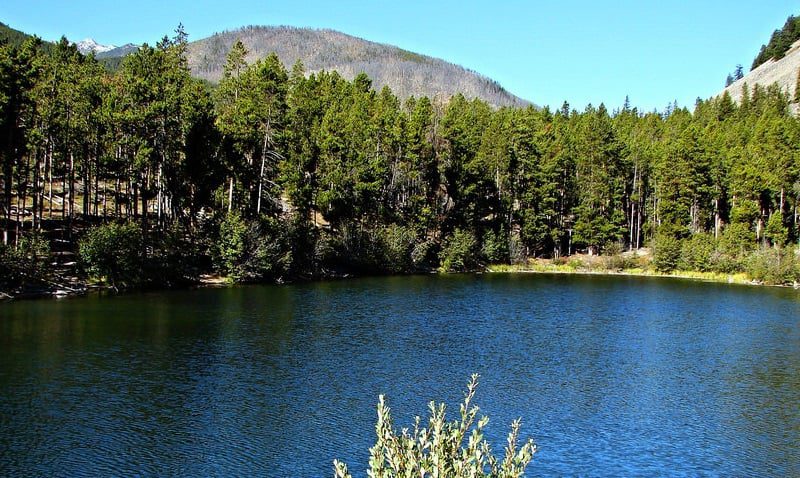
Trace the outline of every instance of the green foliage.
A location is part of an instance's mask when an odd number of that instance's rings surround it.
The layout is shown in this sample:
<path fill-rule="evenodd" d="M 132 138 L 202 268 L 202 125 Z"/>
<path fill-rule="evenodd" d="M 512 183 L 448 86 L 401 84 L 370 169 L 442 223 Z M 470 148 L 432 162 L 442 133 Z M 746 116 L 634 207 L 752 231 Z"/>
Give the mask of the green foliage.
<path fill-rule="evenodd" d="M 749 277 L 757 281 L 769 284 L 781 284 L 794 283 L 800 281 L 800 261 L 798 261 L 797 254 L 792 249 L 776 249 L 762 248 L 750 254 L 746 261 L 746 271 Z"/>
<path fill-rule="evenodd" d="M 50 256 L 50 246 L 48 241 L 39 234 L 29 234 L 21 237 L 16 246 L 10 246 L 0 245 L 0 288 L 7 289 L 27 284 L 41 282 L 47 275 Z"/>
<path fill-rule="evenodd" d="M 789 229 L 783 225 L 783 217 L 780 212 L 776 212 L 771 214 L 767 222 L 765 230 L 765 235 L 772 245 L 776 247 L 782 247 L 787 242 Z"/>
<path fill-rule="evenodd" d="M 382 262 L 384 247 L 380 231 L 376 229 L 357 224 L 348 223 L 341 226 L 333 240 L 334 248 L 334 265 L 344 268 L 349 268 L 364 273 L 382 273 Z"/>
<path fill-rule="evenodd" d="M 277 220 L 265 217 L 249 220 L 236 211 L 227 214 L 220 224 L 218 238 L 216 242 L 215 261 L 220 272 L 229 276 L 234 282 L 249 282 L 281 279 L 291 265 L 291 256 L 289 247 L 286 241 L 286 230 L 283 224 Z"/>
<path fill-rule="evenodd" d="M 715 240 L 711 234 L 707 233 L 697 233 L 682 242 L 680 257 L 677 267 L 682 270 L 707 272 L 711 270 L 712 266 L 712 259 L 716 246 Z"/>
<path fill-rule="evenodd" d="M 15 210 L 33 214 L 33 231 L 62 218 L 67 238 L 82 218 L 137 222 L 142 229 L 141 273 L 131 273 L 120 285 L 175 283 L 193 279 L 213 266 L 240 282 L 354 273 L 402 273 L 439 268 L 449 271 L 475 270 L 483 262 L 525 263 L 539 257 L 557 258 L 577 252 L 603 253 L 607 258 L 587 260 L 585 267 L 618 270 L 638 263 L 619 253 L 655 241 L 656 267 L 741 272 L 757 241 L 778 246 L 799 241 L 800 225 L 794 212 L 800 205 L 800 122 L 789 113 L 789 99 L 778 87 L 746 87 L 739 105 L 728 95 L 697 103 L 694 112 L 671 104 L 664 112 L 643 114 L 626 101 L 621 110 L 610 111 L 603 105 L 583 109 L 492 108 L 487 102 L 458 95 L 445 102 L 435 98 L 400 98 L 387 88 L 375 92 L 372 81 L 363 73 L 350 82 L 334 71 L 307 74 L 300 62 L 289 73 L 274 54 L 248 65 L 245 43 L 234 42 L 218 87 L 192 79 L 187 62 L 187 35 L 180 26 L 174 35 L 124 58 L 118 71 L 108 72 L 92 56 L 84 57 L 65 38 L 46 51 L 36 38 L 0 46 L 0 224 L 10 237 L 18 228 Z M 781 42 L 797 33 L 793 18 L 781 33 Z M 715 245 L 706 234 L 723 232 Z M 100 279 L 108 271 L 88 267 Z"/>
<path fill-rule="evenodd" d="M 512 423 L 505 450 L 505 455 L 502 460 L 493 454 L 484 436 L 484 429 L 488 423 L 488 417 L 483 416 L 478 419 L 479 408 L 472 403 L 477 385 L 477 375 L 473 375 L 467 389 L 464 401 L 460 406 L 460 419 L 447 422 L 445 404 L 429 403 L 430 416 L 426 427 L 421 427 L 420 417 L 416 417 L 413 433 L 404 428 L 399 434 L 394 428 L 391 412 L 381 394 L 379 398 L 376 428 L 377 440 L 375 445 L 371 448 L 368 475 L 375 478 L 425 477 L 474 478 L 520 478 L 538 450 L 531 438 L 520 445 L 519 441 L 520 419 Z M 336 478 L 352 478 L 345 464 L 335 459 L 334 469 Z"/>
<path fill-rule="evenodd" d="M 755 234 L 746 223 L 732 223 L 725 228 L 720 238 L 718 248 L 721 253 L 735 259 L 742 258 L 751 250 L 755 247 Z"/>
<path fill-rule="evenodd" d="M 2 244 L 0 244 L 0 288 L 6 290 L 17 285 L 20 279 L 18 272 L 15 266 L 16 261 L 15 260 L 13 248 Z"/>
<path fill-rule="evenodd" d="M 439 254 L 440 266 L 440 270 L 446 272 L 465 272 L 474 270 L 479 267 L 478 256 L 478 242 L 473 233 L 467 230 L 456 229 L 452 235 L 446 240 Z"/>
<path fill-rule="evenodd" d="M 417 264 L 414 259 L 414 252 L 417 246 L 417 239 L 415 231 L 409 227 L 393 224 L 387 226 L 369 227 L 359 224 L 348 223 L 342 226 L 337 235 L 332 238 L 331 246 L 332 250 L 327 254 L 328 262 L 337 267 L 347 267 L 367 274 L 406 273 L 412 272 L 417 269 Z M 418 257 L 420 267 L 424 263 L 425 257 Z"/>
<path fill-rule="evenodd" d="M 174 225 L 162 231 L 149 241 L 148 249 L 152 251 L 147 257 L 145 271 L 147 279 L 150 284 L 172 286 L 191 283 L 197 279 L 201 272 L 201 268 L 207 266 L 206 256 L 203 251 L 204 244 L 193 241 L 191 230 Z"/>
<path fill-rule="evenodd" d="M 382 254 L 383 258 L 382 262 L 387 272 L 394 273 L 406 273 L 414 270 L 414 266 L 412 256 L 416 243 L 416 235 L 411 228 L 394 224 L 385 227 L 380 230 L 380 240 L 383 250 Z"/>
<path fill-rule="evenodd" d="M 491 231 L 487 232 L 484 237 L 481 252 L 482 257 L 489 263 L 507 263 L 509 260 L 509 237 L 502 228 L 499 232 Z"/>
<path fill-rule="evenodd" d="M 760 214 L 759 208 L 757 202 L 753 200 L 742 200 L 735 207 L 731 208 L 730 217 L 732 223 L 741 224 L 753 224 Z"/>
<path fill-rule="evenodd" d="M 658 272 L 671 272 L 677 268 L 681 257 L 681 250 L 682 248 L 680 240 L 671 235 L 661 233 L 657 236 L 653 243 L 653 265 Z"/>
<path fill-rule="evenodd" d="M 412 251 L 411 256 L 412 262 L 416 270 L 432 270 L 438 267 L 438 254 L 439 246 L 437 242 L 431 239 L 417 243 Z"/>
<path fill-rule="evenodd" d="M 114 287 L 119 288 L 134 287 L 143 285 L 146 279 L 145 268 L 144 235 L 141 227 L 137 223 L 129 222 L 125 223 L 111 223 L 98 226 L 89 230 L 79 243 L 79 253 L 82 265 L 90 278 L 108 283 Z"/>
<path fill-rule="evenodd" d="M 781 29 L 774 31 L 768 44 L 762 46 L 760 52 L 754 60 L 752 65 L 751 70 L 756 68 L 770 59 L 778 59 L 782 58 L 796 40 L 800 39 L 800 18 L 790 15 Z"/>
<path fill-rule="evenodd" d="M 613 271 L 620 271 L 637 268 L 641 265 L 635 256 L 617 253 L 612 255 L 608 255 L 604 257 L 603 265 L 606 270 Z"/>
<path fill-rule="evenodd" d="M 30 35 L 18 30 L 12 28 L 4 23 L 0 22 L 0 44 L 6 44 L 15 47 L 20 47 L 35 38 Z M 41 49 L 46 52 L 51 50 L 53 45 L 48 42 L 41 42 Z"/>
<path fill-rule="evenodd" d="M 615 134 L 612 122 L 605 107 L 601 104 L 599 108 L 588 107 L 577 126 L 581 140 L 576 143 L 577 160 L 576 164 L 577 174 L 586 179 L 577 191 L 578 202 L 574 210 L 576 215 L 573 238 L 577 246 L 586 248 L 592 253 L 598 253 L 611 244 L 618 242 L 622 239 L 624 215 L 616 203 L 622 199 L 622 183 L 619 171 L 622 166 L 621 144 Z"/>

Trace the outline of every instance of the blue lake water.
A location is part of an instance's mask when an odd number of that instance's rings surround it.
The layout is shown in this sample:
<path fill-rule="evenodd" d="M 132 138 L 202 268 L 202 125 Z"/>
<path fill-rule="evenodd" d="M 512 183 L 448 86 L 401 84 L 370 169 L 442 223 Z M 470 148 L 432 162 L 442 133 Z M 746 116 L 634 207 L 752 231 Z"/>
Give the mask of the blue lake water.
<path fill-rule="evenodd" d="M 385 393 L 397 426 L 412 426 L 414 415 L 426 415 L 429 400 L 448 402 L 453 418 L 471 372 L 482 375 L 475 403 L 491 418 L 486 435 L 499 453 L 512 420 L 521 416 L 523 436 L 532 436 L 540 447 L 527 476 L 800 476 L 800 291 L 725 285 L 676 280 L 617 277 L 509 274 L 504 275 L 377 278 L 283 286 L 258 286 L 0 304 L 0 476 L 248 476 L 303 477 L 332 476 L 332 459 L 345 460 L 357 476 L 363 476 L 373 439 L 377 396 Z"/>

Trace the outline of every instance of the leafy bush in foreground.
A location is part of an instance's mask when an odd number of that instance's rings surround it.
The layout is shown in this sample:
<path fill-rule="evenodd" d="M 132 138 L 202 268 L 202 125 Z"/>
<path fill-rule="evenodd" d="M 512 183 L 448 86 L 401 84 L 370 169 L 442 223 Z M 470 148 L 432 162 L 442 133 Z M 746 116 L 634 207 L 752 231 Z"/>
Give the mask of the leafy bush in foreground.
<path fill-rule="evenodd" d="M 475 478 L 521 478 L 537 449 L 531 438 L 518 448 L 520 420 L 514 421 L 507 439 L 504 458 L 501 462 L 492 453 L 483 435 L 483 430 L 489 419 L 484 416 L 476 421 L 479 408 L 471 404 L 477 385 L 477 375 L 472 375 L 464 401 L 460 406 L 460 420 L 446 422 L 444 404 L 429 403 L 430 415 L 428 428 L 420 428 L 420 417 L 416 418 L 413 434 L 404 428 L 399 435 L 394 429 L 390 409 L 385 405 L 384 396 L 379 396 L 378 419 L 376 426 L 377 442 L 371 449 L 368 475 L 373 478 L 420 477 Z M 346 465 L 335 459 L 334 468 L 336 478 L 351 478 Z"/>

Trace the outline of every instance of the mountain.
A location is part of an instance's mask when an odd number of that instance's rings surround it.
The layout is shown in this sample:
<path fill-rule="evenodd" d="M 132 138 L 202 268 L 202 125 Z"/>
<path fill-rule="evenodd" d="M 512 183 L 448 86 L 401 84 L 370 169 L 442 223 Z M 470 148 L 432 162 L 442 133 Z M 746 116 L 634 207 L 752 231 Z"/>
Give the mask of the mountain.
<path fill-rule="evenodd" d="M 470 98 L 480 98 L 495 106 L 523 106 L 531 103 L 508 92 L 497 82 L 475 72 L 443 60 L 411 52 L 394 46 L 372 42 L 333 30 L 286 27 L 249 26 L 236 30 L 219 33 L 207 38 L 192 42 L 188 45 L 188 61 L 194 75 L 215 83 L 221 78 L 227 55 L 236 40 L 241 40 L 249 52 L 247 60 L 252 63 L 274 51 L 288 69 L 298 60 L 302 61 L 308 74 L 321 70 L 337 71 L 345 78 L 352 79 L 362 71 L 372 79 L 374 88 L 378 90 L 387 85 L 401 98 L 412 96 L 449 97 L 459 92 Z"/>
<path fill-rule="evenodd" d="M 121 46 L 112 48 L 102 52 L 98 52 L 95 56 L 99 59 L 105 59 L 118 58 L 123 57 L 138 50 L 140 46 L 130 43 Z"/>
<path fill-rule="evenodd" d="M 17 47 L 33 36 L 10 27 L 0 21 L 0 44 L 6 44 Z M 44 51 L 49 51 L 52 47 L 52 43 L 42 40 L 40 48 Z"/>
<path fill-rule="evenodd" d="M 81 53 L 85 55 L 93 52 L 96 54 L 107 52 L 116 49 L 117 47 L 113 45 L 105 45 L 99 44 L 92 39 L 88 38 L 76 43 L 76 47 Z"/>
<path fill-rule="evenodd" d="M 298 60 L 302 61 L 308 74 L 322 70 L 337 71 L 344 77 L 350 80 L 363 71 L 370 77 L 376 90 L 388 85 L 399 98 L 407 98 L 411 96 L 446 97 L 459 93 L 469 98 L 479 98 L 494 106 L 527 106 L 531 103 L 510 93 L 494 80 L 458 65 L 436 58 L 419 54 L 390 45 L 372 42 L 332 30 L 289 27 L 251 26 L 220 33 L 188 44 L 188 62 L 194 76 L 213 82 L 220 81 L 227 55 L 236 40 L 241 40 L 249 51 L 247 61 L 252 63 L 274 51 L 288 69 Z M 112 71 L 119 67 L 122 58 L 140 48 L 130 43 L 122 46 L 104 45 L 88 38 L 75 44 L 82 53 L 94 52 L 96 57 Z M 0 41 L 20 45 L 29 35 L 0 23 Z M 50 44 L 44 41 L 44 47 L 49 48 Z"/>
<path fill-rule="evenodd" d="M 758 84 L 766 88 L 775 82 L 785 92 L 789 94 L 790 98 L 794 98 L 800 69 L 800 39 L 792 44 L 780 59 L 771 58 L 765 61 L 723 90 L 720 95 L 727 91 L 733 100 L 737 102 L 741 100 L 743 86 L 746 82 L 751 93 L 754 85 Z"/>
<path fill-rule="evenodd" d="M 17 46 L 22 44 L 30 35 L 20 31 L 12 28 L 5 24 L 0 21 L 0 43 L 5 43 Z"/>

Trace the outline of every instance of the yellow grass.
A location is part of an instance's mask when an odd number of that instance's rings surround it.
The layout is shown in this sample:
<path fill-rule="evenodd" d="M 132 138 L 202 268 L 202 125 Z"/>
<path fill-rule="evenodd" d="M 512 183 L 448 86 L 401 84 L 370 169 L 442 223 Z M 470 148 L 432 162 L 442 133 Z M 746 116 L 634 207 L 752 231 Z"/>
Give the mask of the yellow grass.
<path fill-rule="evenodd" d="M 487 271 L 493 273 L 544 273 L 577 274 L 618 275 L 653 277 L 669 277 L 721 283 L 740 284 L 757 284 L 744 273 L 727 274 L 715 272 L 687 271 L 678 270 L 668 273 L 660 272 L 650 269 L 641 267 L 618 270 L 608 270 L 600 268 L 595 265 L 586 267 L 578 258 L 562 264 L 555 264 L 548 260 L 533 260 L 527 263 L 511 265 L 503 264 L 495 264 L 487 266 Z"/>

